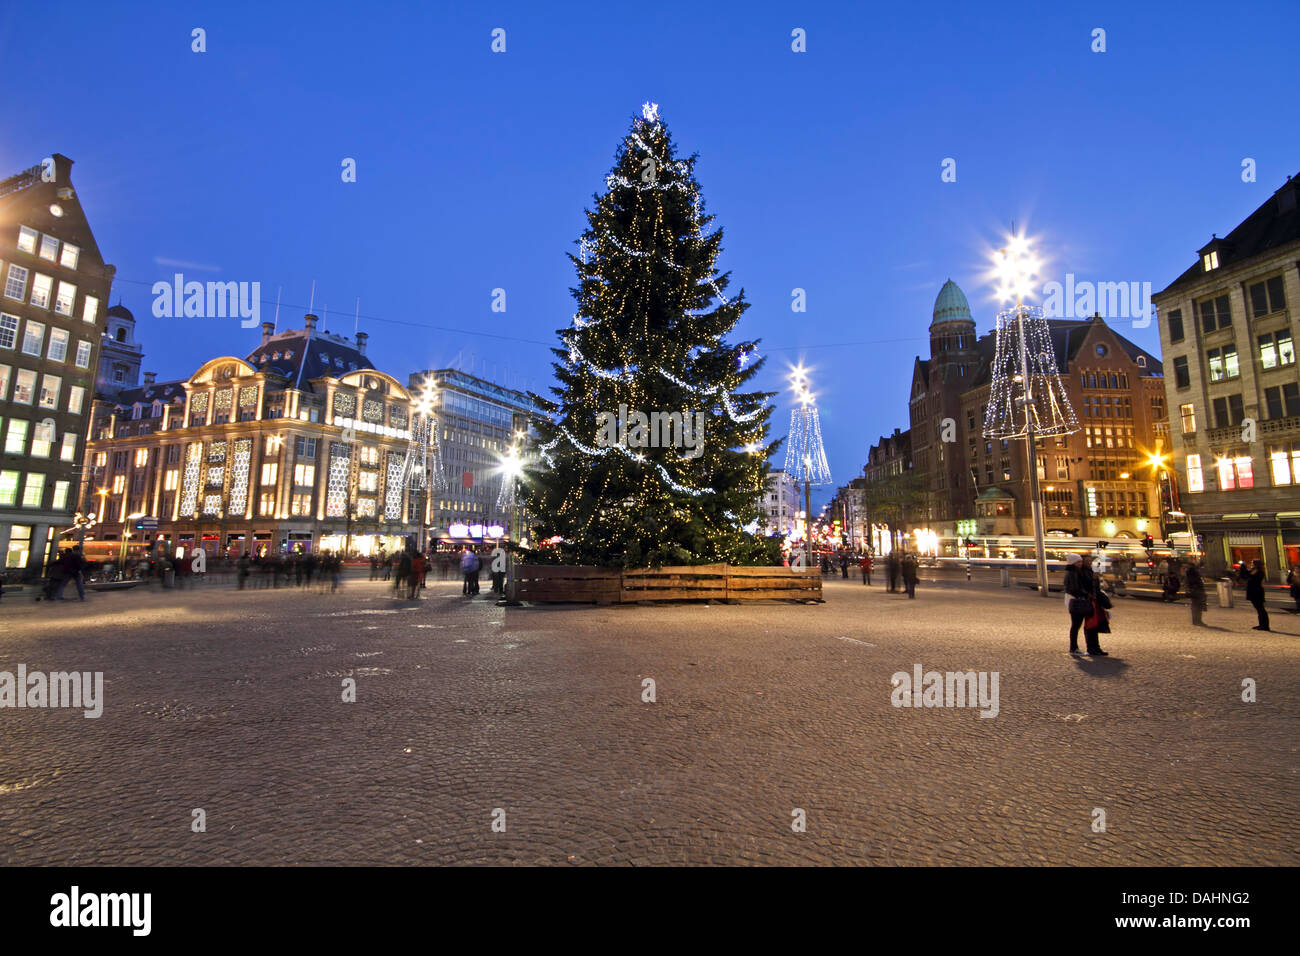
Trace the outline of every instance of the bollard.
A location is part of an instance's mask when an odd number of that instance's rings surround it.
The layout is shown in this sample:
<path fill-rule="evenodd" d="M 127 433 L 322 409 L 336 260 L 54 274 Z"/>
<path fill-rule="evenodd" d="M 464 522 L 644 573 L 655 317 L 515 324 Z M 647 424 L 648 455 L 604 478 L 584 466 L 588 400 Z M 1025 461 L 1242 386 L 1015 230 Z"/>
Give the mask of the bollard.
<path fill-rule="evenodd" d="M 1216 583 L 1218 595 L 1218 602 L 1220 607 L 1229 608 L 1233 607 L 1233 592 L 1231 579 L 1221 579 Z"/>
<path fill-rule="evenodd" d="M 1002 567 L 1000 570 L 1001 586 L 1004 588 L 1011 588 L 1011 580 L 1010 569 L 1007 567 Z"/>

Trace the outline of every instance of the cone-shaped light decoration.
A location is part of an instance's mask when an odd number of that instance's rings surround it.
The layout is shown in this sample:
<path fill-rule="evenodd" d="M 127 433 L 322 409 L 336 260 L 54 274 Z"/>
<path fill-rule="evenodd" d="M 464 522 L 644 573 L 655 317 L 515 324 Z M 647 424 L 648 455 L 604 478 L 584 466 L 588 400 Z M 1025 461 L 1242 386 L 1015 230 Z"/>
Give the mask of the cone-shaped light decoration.
<path fill-rule="evenodd" d="M 821 434 L 819 416 L 807 379 L 807 373 L 801 367 L 792 370 L 791 381 L 799 403 L 792 411 L 784 472 L 798 481 L 816 485 L 830 484 L 832 480 Z"/>

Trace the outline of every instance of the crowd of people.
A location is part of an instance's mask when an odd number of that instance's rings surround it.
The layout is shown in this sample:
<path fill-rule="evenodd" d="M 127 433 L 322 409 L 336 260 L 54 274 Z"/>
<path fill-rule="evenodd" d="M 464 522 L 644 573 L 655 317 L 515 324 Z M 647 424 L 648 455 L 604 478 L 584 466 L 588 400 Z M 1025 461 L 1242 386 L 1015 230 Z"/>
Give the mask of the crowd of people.
<path fill-rule="evenodd" d="M 404 590 L 408 599 L 415 599 L 425 586 L 429 573 L 435 569 L 442 580 L 449 580 L 455 572 L 462 578 L 462 595 L 473 596 L 480 594 L 480 572 L 485 564 L 493 565 L 491 551 L 465 545 L 454 550 L 440 551 L 431 549 L 423 553 L 410 544 L 406 549 L 391 553 L 380 552 L 370 555 L 370 580 L 393 580 L 393 591 L 400 593 Z M 491 593 L 505 596 L 505 571 L 491 570 L 491 584 Z"/>

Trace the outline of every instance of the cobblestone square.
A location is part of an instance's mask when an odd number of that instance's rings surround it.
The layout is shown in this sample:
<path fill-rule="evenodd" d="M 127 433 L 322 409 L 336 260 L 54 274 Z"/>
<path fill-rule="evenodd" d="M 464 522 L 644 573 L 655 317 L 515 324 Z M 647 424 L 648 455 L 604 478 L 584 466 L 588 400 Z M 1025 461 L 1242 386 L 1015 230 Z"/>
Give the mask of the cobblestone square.
<path fill-rule="evenodd" d="M 0 608 L 0 671 L 103 671 L 103 715 L 89 720 L 77 709 L 0 709 L 0 861 L 13 864 L 804 864 L 1296 865 L 1298 618 L 1278 611 L 1272 633 L 1253 631 L 1249 608 L 1210 609 L 1205 630 L 1190 628 L 1186 608 L 1136 600 L 1117 600 L 1106 660 L 1069 657 L 1062 600 L 972 583 L 923 581 L 916 601 L 853 581 L 827 580 L 824 605 L 788 604 L 498 608 L 488 597 L 463 598 L 456 582 L 431 581 L 421 601 L 396 600 L 383 582 L 349 579 L 337 594 L 294 589 L 129 591 L 50 605 L 6 596 Z M 998 714 L 985 719 L 977 709 L 892 707 L 891 675 L 922 670 L 997 673 Z M 346 678 L 356 681 L 356 703 L 342 700 Z M 1256 682 L 1257 701 L 1242 701 L 1246 678 Z M 206 831 L 191 829 L 196 809 L 204 810 Z M 655 702 L 643 702 L 647 678 L 653 680 Z M 791 827 L 802 809 L 807 831 Z"/>

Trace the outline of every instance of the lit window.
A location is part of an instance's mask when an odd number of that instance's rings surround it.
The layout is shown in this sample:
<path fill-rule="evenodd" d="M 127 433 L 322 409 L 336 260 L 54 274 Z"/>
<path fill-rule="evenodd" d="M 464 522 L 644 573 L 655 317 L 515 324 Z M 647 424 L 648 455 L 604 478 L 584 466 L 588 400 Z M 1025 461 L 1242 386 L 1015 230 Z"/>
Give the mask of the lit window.
<path fill-rule="evenodd" d="M 28 473 L 26 477 L 22 501 L 22 507 L 40 508 L 42 502 L 45 484 L 45 475 L 41 473 Z"/>
<path fill-rule="evenodd" d="M 1203 261 L 1204 271 L 1208 272 L 1218 267 L 1219 263 L 1217 250 L 1208 253 L 1203 256 Z"/>
<path fill-rule="evenodd" d="M 55 312 L 62 315 L 69 316 L 73 314 L 76 292 L 76 286 L 60 280 L 54 308 Z"/>
<path fill-rule="evenodd" d="M 54 280 L 49 276 L 37 273 L 33 278 L 30 300 L 31 305 L 39 308 L 48 309 Z"/>
<path fill-rule="evenodd" d="M 11 264 L 7 275 L 4 293 L 6 297 L 19 300 L 24 298 L 29 270 L 23 267 Z"/>
<path fill-rule="evenodd" d="M 149 454 L 148 449 L 141 448 L 136 451 L 135 458 L 135 466 L 138 468 L 145 467 L 148 463 L 148 458 Z"/>
<path fill-rule="evenodd" d="M 22 350 L 24 354 L 40 357 L 44 340 L 45 325 L 28 319 L 25 327 Z"/>
<path fill-rule="evenodd" d="M 1190 434 L 1196 432 L 1196 422 L 1194 404 L 1181 404 L 1180 409 L 1183 434 Z"/>
<path fill-rule="evenodd" d="M 8 389 L 12 368 L 8 365 L 0 365 L 0 402 L 4 402 L 7 398 Z"/>
<path fill-rule="evenodd" d="M 72 432 L 65 432 L 63 436 L 60 452 L 60 456 L 61 460 L 70 462 L 74 461 L 77 441 L 77 435 Z"/>
<path fill-rule="evenodd" d="M 296 464 L 294 472 L 294 484 L 297 486 L 310 486 L 314 484 L 314 478 L 315 466 L 310 464 Z"/>
<path fill-rule="evenodd" d="M 179 469 L 171 469 L 165 472 L 164 479 L 164 491 L 174 491 L 178 488 L 179 473 Z"/>
<path fill-rule="evenodd" d="M 81 386 L 72 386 L 69 391 L 69 395 L 67 411 L 72 414 L 81 414 L 85 389 Z"/>
<path fill-rule="evenodd" d="M 83 321 L 90 323 L 94 323 L 97 319 L 99 301 L 97 297 L 86 295 L 83 300 Z"/>
<path fill-rule="evenodd" d="M 58 399 L 61 388 L 61 377 L 45 374 L 42 379 L 39 401 L 39 408 L 57 409 Z"/>
<path fill-rule="evenodd" d="M 70 482 L 66 481 L 56 481 L 52 503 L 52 508 L 58 510 L 62 510 L 66 508 L 70 487 Z"/>
<path fill-rule="evenodd" d="M 17 369 L 15 376 L 15 383 L 12 399 L 13 403 L 30 405 L 33 403 L 36 383 L 36 374 L 33 370 L 25 369 Z"/>
<path fill-rule="evenodd" d="M 84 340 L 80 340 L 77 347 L 75 359 L 75 363 L 76 367 L 84 369 L 89 367 L 91 352 L 91 343 Z"/>
<path fill-rule="evenodd" d="M 59 240 L 57 238 L 47 235 L 43 235 L 40 246 L 39 257 L 51 262 L 57 261 Z"/>
<path fill-rule="evenodd" d="M 1193 455 L 1188 455 L 1186 459 L 1186 467 L 1188 479 L 1188 488 L 1190 492 L 1200 492 L 1204 490 L 1203 477 L 1201 465 L 1201 457 L 1198 453 Z"/>
<path fill-rule="evenodd" d="M 260 485 L 271 485 L 275 483 L 277 479 L 278 469 L 278 463 L 274 462 L 267 462 L 262 464 Z"/>
<path fill-rule="evenodd" d="M 51 329 L 47 353 L 47 360 L 55 362 L 65 362 L 70 334 L 64 329 Z"/>
<path fill-rule="evenodd" d="M 114 478 L 112 484 L 112 494 L 121 494 L 125 486 L 125 475 L 118 474 Z"/>
<path fill-rule="evenodd" d="M 25 226 L 21 226 L 18 242 L 18 248 L 30 254 L 35 254 L 37 243 L 38 235 L 37 231 Z"/>
<path fill-rule="evenodd" d="M 15 504 L 19 479 L 19 471 L 0 471 L 0 505 L 11 506 Z M 13 559 L 14 551 L 15 533 L 20 526 L 11 526 L 9 557 Z M 17 563 L 9 562 L 9 567 L 26 565 L 27 550 L 23 549 L 21 562 Z M 30 538 L 30 526 L 27 531 Z"/>
<path fill-rule="evenodd" d="M 1253 488 L 1253 460 L 1249 457 L 1238 457 L 1232 461 L 1235 467 L 1237 480 L 1237 484 L 1240 489 L 1248 489 Z"/>
<path fill-rule="evenodd" d="M 79 259 L 79 247 L 68 243 L 64 243 L 59 263 L 67 269 L 76 270 Z"/>
<path fill-rule="evenodd" d="M 26 420 L 9 418 L 5 437 L 4 450 L 6 454 L 24 455 L 29 424 Z"/>

